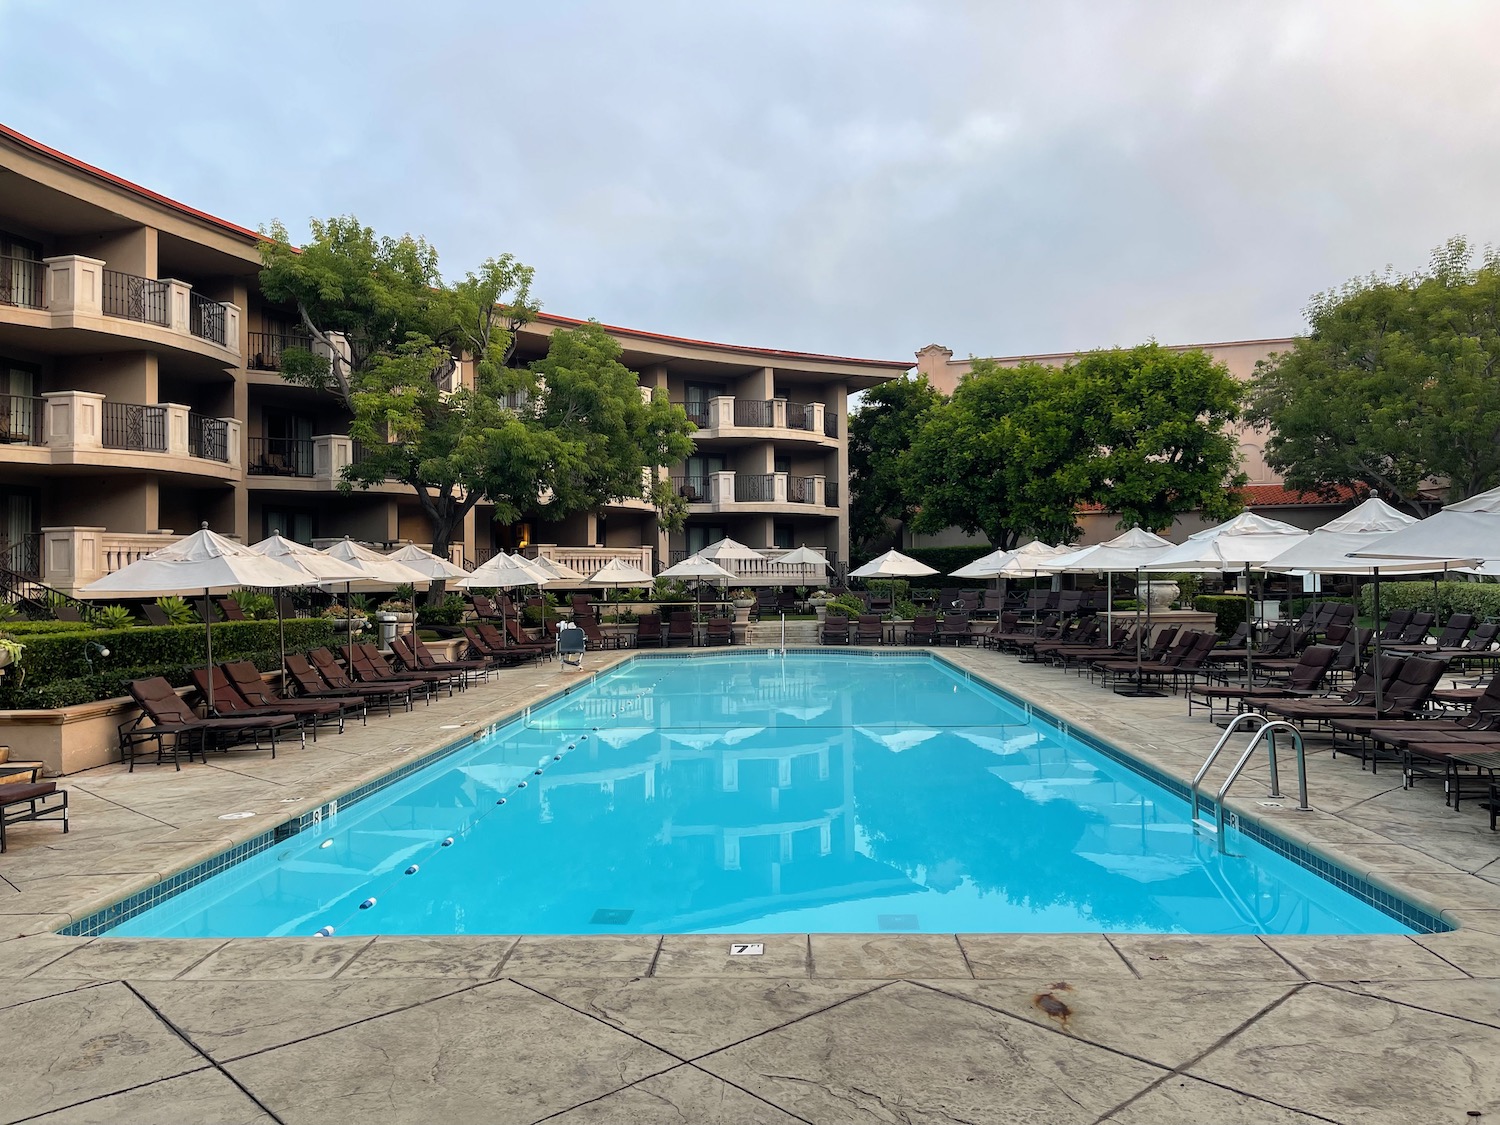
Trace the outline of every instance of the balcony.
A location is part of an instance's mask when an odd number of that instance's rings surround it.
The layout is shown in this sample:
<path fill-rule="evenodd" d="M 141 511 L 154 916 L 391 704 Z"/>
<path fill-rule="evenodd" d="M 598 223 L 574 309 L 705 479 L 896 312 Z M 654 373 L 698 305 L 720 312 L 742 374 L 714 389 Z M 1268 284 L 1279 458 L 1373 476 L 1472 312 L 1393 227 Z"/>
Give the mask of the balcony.
<path fill-rule="evenodd" d="M 722 396 L 700 401 L 678 402 L 693 423 L 710 438 L 756 440 L 809 440 L 825 446 L 837 438 L 837 417 L 829 414 L 824 404 L 819 402 L 795 403 L 783 398 L 760 400 Z"/>
<path fill-rule="evenodd" d="M 311 439 L 261 438 L 248 438 L 247 473 L 253 476 L 279 476 L 309 478 L 314 477 L 314 465 L 315 441 Z"/>
<path fill-rule="evenodd" d="M 552 545 L 536 545 L 525 549 L 523 553 L 530 557 L 541 556 L 561 566 L 565 566 L 584 576 L 585 581 L 549 584 L 548 589 L 569 589 L 587 587 L 586 579 L 611 561 L 618 560 L 654 575 L 653 550 L 650 546 L 580 547 Z"/>
<path fill-rule="evenodd" d="M 44 309 L 45 274 L 47 268 L 42 261 L 12 256 L 0 256 L 0 304 L 33 309 Z"/>
<path fill-rule="evenodd" d="M 261 332 L 248 332 L 247 369 L 273 372 L 281 370 L 283 353 L 289 349 L 313 350 L 313 341 L 309 335 L 301 333 Z"/>
<path fill-rule="evenodd" d="M 3 458 L 35 465 L 80 465 L 202 475 L 234 480 L 240 464 L 240 421 L 203 416 L 178 403 L 142 404 L 107 400 L 103 394 L 79 391 L 46 392 L 38 399 L 0 396 L 0 410 L 8 406 L 0 427 L 8 423 L 11 437 Z M 42 447 L 22 453 L 16 446 Z"/>
<path fill-rule="evenodd" d="M 828 481 L 825 476 L 805 476 L 786 473 L 754 474 L 723 471 L 700 476 L 671 477 L 674 490 L 688 501 L 691 510 L 702 512 L 750 511 L 793 514 L 811 514 L 806 509 L 819 509 L 818 514 L 831 514 L 825 510 L 832 505 L 827 498 Z"/>
<path fill-rule="evenodd" d="M 105 351 L 144 344 L 181 350 L 211 359 L 216 367 L 236 366 L 239 362 L 241 313 L 238 306 L 209 299 L 181 280 L 148 278 L 108 268 L 103 261 L 79 255 L 65 255 L 36 261 L 9 256 L 0 260 L 0 319 L 23 329 L 75 330 L 84 334 L 86 349 Z"/>
<path fill-rule="evenodd" d="M 814 586 L 828 584 L 829 569 L 819 564 L 782 563 L 778 560 L 790 550 L 785 548 L 757 548 L 765 557 L 757 560 L 741 559 L 717 560 L 721 566 L 730 571 L 738 584 L 748 586 Z M 673 565 L 686 559 L 690 553 L 681 549 L 670 551 L 670 561 Z M 821 551 L 830 565 L 836 565 L 836 560 L 825 548 L 811 547 L 815 551 Z"/>
<path fill-rule="evenodd" d="M 0 394 L 0 443 L 39 446 L 45 445 L 44 399 L 31 397 Z"/>

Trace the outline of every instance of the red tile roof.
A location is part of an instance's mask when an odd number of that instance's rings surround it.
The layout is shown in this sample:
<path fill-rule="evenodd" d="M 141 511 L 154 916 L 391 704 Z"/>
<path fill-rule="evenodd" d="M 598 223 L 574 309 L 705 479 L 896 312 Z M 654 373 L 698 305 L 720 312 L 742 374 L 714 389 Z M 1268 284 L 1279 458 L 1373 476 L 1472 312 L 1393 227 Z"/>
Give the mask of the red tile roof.
<path fill-rule="evenodd" d="M 1239 490 L 1247 507 L 1254 508 L 1269 507 L 1318 506 L 1331 506 L 1358 502 L 1368 494 L 1368 489 L 1362 485 L 1353 488 L 1338 486 L 1327 495 L 1289 490 L 1282 485 L 1246 485 Z"/>

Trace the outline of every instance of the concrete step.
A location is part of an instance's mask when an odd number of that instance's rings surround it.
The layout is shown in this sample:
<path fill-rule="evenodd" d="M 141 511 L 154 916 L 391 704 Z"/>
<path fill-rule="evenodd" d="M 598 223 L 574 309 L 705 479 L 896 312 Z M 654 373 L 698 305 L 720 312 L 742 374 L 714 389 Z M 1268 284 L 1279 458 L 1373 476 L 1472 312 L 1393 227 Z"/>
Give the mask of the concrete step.
<path fill-rule="evenodd" d="M 782 642 L 782 624 L 779 618 L 775 618 L 748 624 L 746 645 L 760 648 L 779 647 Z M 819 641 L 818 623 L 814 621 L 787 621 L 785 627 L 785 643 L 789 646 L 817 645 Z"/>

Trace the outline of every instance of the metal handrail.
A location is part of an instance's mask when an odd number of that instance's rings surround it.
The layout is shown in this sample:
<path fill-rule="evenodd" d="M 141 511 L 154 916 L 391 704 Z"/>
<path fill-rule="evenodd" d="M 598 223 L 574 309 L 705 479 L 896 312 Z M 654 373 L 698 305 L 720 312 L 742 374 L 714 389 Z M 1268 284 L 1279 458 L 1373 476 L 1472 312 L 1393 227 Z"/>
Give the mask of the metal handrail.
<path fill-rule="evenodd" d="M 1229 790 L 1248 762 L 1262 740 L 1266 741 L 1270 756 L 1271 772 L 1271 789 L 1269 797 L 1281 798 L 1276 763 L 1276 750 L 1275 737 L 1278 730 L 1283 729 L 1291 733 L 1297 757 L 1299 796 L 1297 811 L 1311 811 L 1308 799 L 1304 745 L 1301 732 L 1292 724 L 1282 719 L 1266 723 L 1258 729 L 1238 761 L 1234 765 L 1216 795 L 1215 825 L 1218 847 L 1221 853 L 1227 851 L 1225 839 L 1225 799 Z"/>
<path fill-rule="evenodd" d="M 1226 727 L 1223 733 L 1193 778 L 1190 784 L 1191 804 L 1191 816 L 1196 821 L 1199 805 L 1199 786 L 1220 753 L 1240 724 L 1246 720 L 1259 720 L 1262 727 L 1270 721 L 1263 713 L 1248 710 L 1235 717 Z"/>

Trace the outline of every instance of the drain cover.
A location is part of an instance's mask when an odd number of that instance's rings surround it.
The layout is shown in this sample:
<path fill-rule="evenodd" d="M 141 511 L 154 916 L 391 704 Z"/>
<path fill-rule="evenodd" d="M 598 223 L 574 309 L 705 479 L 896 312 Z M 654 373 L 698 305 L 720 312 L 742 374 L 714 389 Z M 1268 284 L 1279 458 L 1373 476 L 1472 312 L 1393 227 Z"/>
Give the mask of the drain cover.
<path fill-rule="evenodd" d="M 219 815 L 218 819 L 224 821 L 228 821 L 246 819 L 257 815 L 252 811 L 246 811 Z"/>
<path fill-rule="evenodd" d="M 900 930 L 913 931 L 919 929 L 918 917 L 914 914 L 882 914 L 877 916 L 878 924 L 881 930 Z"/>
<path fill-rule="evenodd" d="M 633 915 L 633 909 L 614 909 L 602 908 L 595 911 L 591 919 L 591 925 L 625 925 Z"/>

